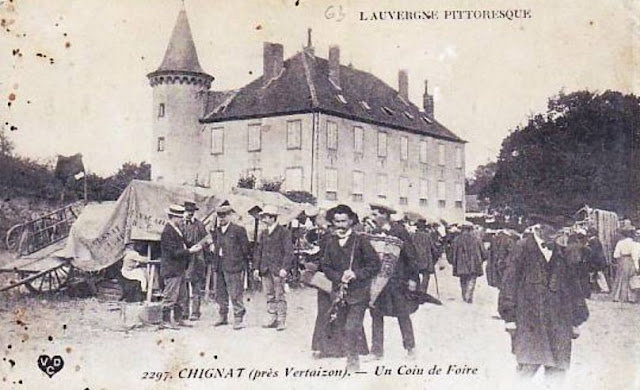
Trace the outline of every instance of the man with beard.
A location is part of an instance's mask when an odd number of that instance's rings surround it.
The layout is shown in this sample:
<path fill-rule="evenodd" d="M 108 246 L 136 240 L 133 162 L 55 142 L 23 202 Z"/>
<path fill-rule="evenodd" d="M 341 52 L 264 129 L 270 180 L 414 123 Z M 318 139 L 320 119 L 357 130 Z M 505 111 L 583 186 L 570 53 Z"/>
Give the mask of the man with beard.
<path fill-rule="evenodd" d="M 380 261 L 376 252 L 367 239 L 353 231 L 353 226 L 357 217 L 350 207 L 343 205 L 339 205 L 327 212 L 327 217 L 332 220 L 335 229 L 333 234 L 327 237 L 323 244 L 321 263 L 322 270 L 332 283 L 332 295 L 335 295 L 334 305 L 337 305 L 336 322 L 340 317 L 344 324 L 344 334 L 347 357 L 347 370 L 359 371 L 359 353 L 358 346 L 363 342 L 358 338 L 365 337 L 362 331 L 364 314 L 370 299 L 371 280 L 380 272 Z"/>
<path fill-rule="evenodd" d="M 186 301 L 183 307 L 191 309 L 183 312 L 183 317 L 192 321 L 196 321 L 200 319 L 201 315 L 200 307 L 203 294 L 206 268 L 205 261 L 205 251 L 189 255 L 190 259 L 188 267 L 185 273 L 185 279 L 187 287 Z M 192 246 L 207 236 L 207 232 L 203 222 L 195 217 L 195 212 L 199 209 L 194 202 L 185 201 L 183 205 L 185 210 L 184 217 L 179 226 L 183 233 L 187 246 Z"/>
<path fill-rule="evenodd" d="M 415 359 L 415 339 L 410 315 L 415 307 L 407 298 L 407 291 L 416 291 L 419 281 L 419 269 L 416 250 L 406 229 L 398 223 L 391 221 L 391 217 L 396 211 L 389 207 L 384 205 L 372 203 L 370 206 L 376 227 L 374 233 L 396 237 L 402 241 L 402 248 L 390 279 L 382 290 L 370 312 L 372 317 L 372 359 L 377 360 L 382 358 L 384 351 L 383 347 L 384 337 L 384 316 L 397 317 L 401 333 L 404 347 L 410 359 Z"/>
<path fill-rule="evenodd" d="M 532 232 L 519 241 L 506 264 L 499 300 L 499 313 L 506 323 L 506 329 L 512 336 L 512 350 L 518 363 L 517 372 L 524 378 L 531 378 L 541 366 L 545 366 L 545 376 L 551 379 L 563 377 L 570 364 L 572 338 L 577 338 L 579 334 L 577 327 L 587 320 L 589 313 L 577 278 L 571 265 L 566 258 L 566 250 L 555 241 L 555 229 L 547 224 L 534 226 Z"/>
<path fill-rule="evenodd" d="M 229 204 L 222 204 L 216 211 L 220 226 L 215 229 L 214 261 L 216 272 L 216 301 L 219 307 L 219 319 L 213 326 L 228 325 L 229 299 L 232 303 L 234 318 L 233 329 L 237 330 L 247 327 L 243 320 L 246 312 L 243 300 L 244 284 L 244 273 L 248 261 L 249 245 L 247 233 L 244 227 L 231 222 L 231 215 L 233 210 Z"/>

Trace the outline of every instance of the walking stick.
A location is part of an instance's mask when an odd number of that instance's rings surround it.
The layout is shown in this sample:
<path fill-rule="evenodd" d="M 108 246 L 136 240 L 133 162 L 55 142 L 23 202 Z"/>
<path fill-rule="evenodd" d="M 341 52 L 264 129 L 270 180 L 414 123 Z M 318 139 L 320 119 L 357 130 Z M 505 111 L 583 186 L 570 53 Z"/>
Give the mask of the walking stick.
<path fill-rule="evenodd" d="M 189 302 L 188 309 L 189 315 L 189 317 L 190 319 L 193 314 L 193 297 L 194 299 L 193 286 L 191 281 L 187 283 L 188 288 Z"/>
<path fill-rule="evenodd" d="M 210 299 L 211 283 L 212 271 L 212 267 L 210 263 L 209 265 L 208 263 L 206 272 L 205 289 L 205 298 L 208 302 Z"/>
<path fill-rule="evenodd" d="M 439 299 L 440 299 L 439 288 L 438 280 L 437 276 L 437 272 L 438 271 L 434 270 L 434 277 L 436 286 L 436 290 L 438 298 Z"/>

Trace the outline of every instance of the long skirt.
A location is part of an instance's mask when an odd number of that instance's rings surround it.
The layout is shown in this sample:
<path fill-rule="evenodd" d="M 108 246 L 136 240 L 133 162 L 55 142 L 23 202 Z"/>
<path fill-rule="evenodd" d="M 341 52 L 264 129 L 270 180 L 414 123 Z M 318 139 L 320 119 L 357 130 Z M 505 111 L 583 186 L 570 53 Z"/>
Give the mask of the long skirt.
<path fill-rule="evenodd" d="M 333 322 L 329 321 L 330 317 L 329 312 L 331 305 L 331 295 L 318 289 L 317 302 L 318 309 L 312 341 L 312 350 L 321 352 L 326 357 L 345 357 L 347 353 L 344 338 L 344 327 L 346 319 L 343 313 L 339 313 L 338 318 Z M 357 348 L 360 355 L 365 355 L 369 353 L 368 347 L 364 330 L 364 326 L 362 326 L 359 332 Z"/>
<path fill-rule="evenodd" d="M 636 302 L 636 292 L 631 289 L 629 283 L 629 279 L 635 274 L 636 270 L 631 257 L 629 256 L 624 256 L 616 260 L 616 273 L 613 285 L 612 292 L 613 301 L 618 302 Z"/>

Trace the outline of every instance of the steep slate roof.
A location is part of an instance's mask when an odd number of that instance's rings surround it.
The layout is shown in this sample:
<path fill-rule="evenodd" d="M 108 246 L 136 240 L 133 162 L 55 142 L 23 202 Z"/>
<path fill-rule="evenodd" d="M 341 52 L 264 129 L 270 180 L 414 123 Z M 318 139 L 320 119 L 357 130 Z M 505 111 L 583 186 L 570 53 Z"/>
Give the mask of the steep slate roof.
<path fill-rule="evenodd" d="M 198 73 L 205 73 L 200 65 L 186 12 L 183 8 L 179 13 L 162 63 L 156 72 L 175 71 L 182 71 Z"/>
<path fill-rule="evenodd" d="M 313 55 L 310 51 L 304 50 L 285 60 L 283 72 L 265 85 L 263 75 L 235 92 L 223 102 L 216 104 L 207 104 L 207 112 L 201 122 L 220 122 L 237 119 L 255 118 L 317 111 L 355 120 L 432 136 L 458 142 L 466 142 L 432 118 L 429 118 L 413 104 L 401 98 L 398 92 L 372 74 L 341 65 L 340 70 L 340 89 L 336 88 L 328 77 L 328 60 Z M 392 113 L 386 113 L 381 107 L 391 108 Z M 340 101 L 339 95 L 347 102 Z M 362 101 L 371 109 L 366 108 Z"/>

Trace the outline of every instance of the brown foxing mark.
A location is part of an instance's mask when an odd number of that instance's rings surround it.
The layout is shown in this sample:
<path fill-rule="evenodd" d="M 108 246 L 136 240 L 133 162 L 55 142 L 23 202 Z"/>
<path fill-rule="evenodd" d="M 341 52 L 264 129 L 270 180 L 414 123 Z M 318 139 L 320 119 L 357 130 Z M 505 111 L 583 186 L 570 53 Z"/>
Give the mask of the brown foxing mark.
<path fill-rule="evenodd" d="M 65 48 L 70 48 L 71 46 L 71 44 L 68 40 L 65 44 Z"/>
<path fill-rule="evenodd" d="M 70 347 L 66 347 L 66 350 L 65 348 L 66 353 L 70 354 L 72 352 L 72 348 Z"/>

